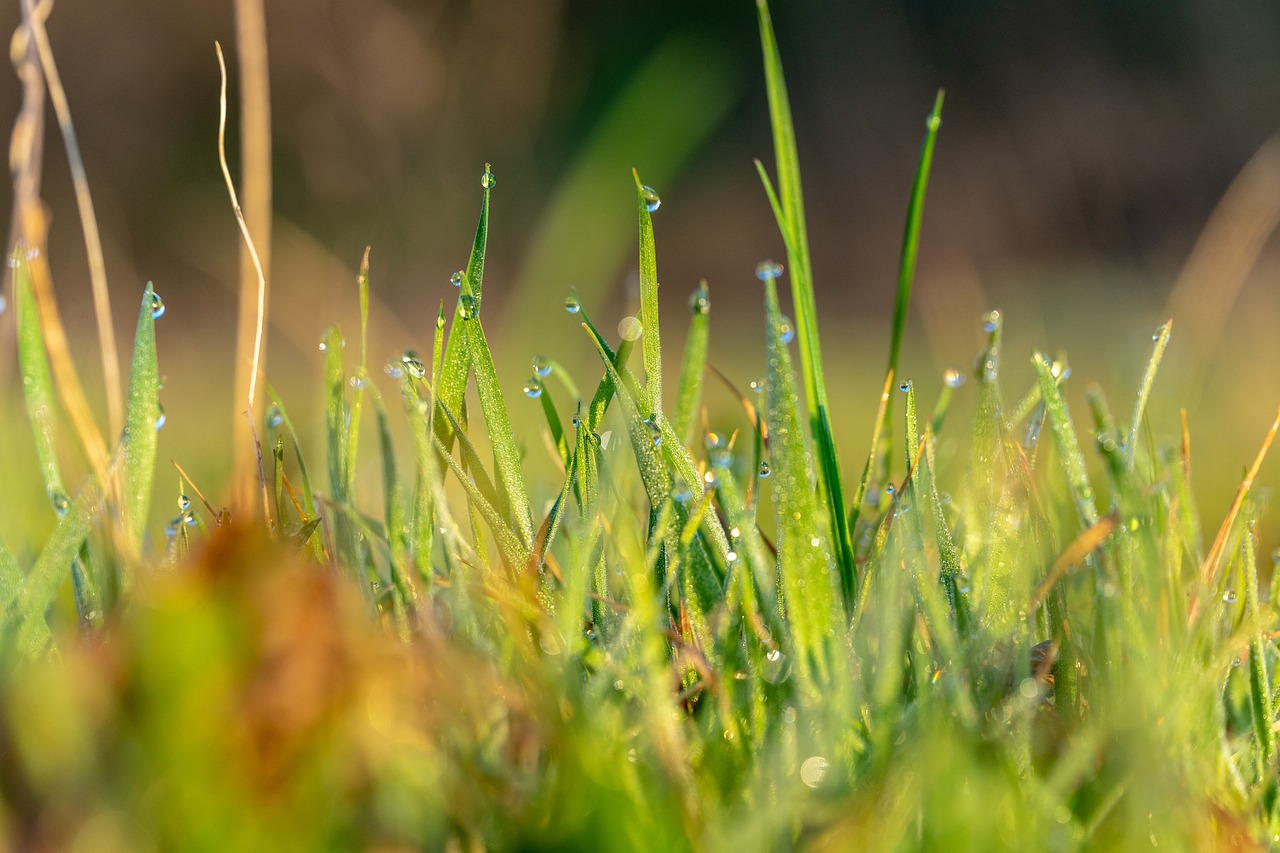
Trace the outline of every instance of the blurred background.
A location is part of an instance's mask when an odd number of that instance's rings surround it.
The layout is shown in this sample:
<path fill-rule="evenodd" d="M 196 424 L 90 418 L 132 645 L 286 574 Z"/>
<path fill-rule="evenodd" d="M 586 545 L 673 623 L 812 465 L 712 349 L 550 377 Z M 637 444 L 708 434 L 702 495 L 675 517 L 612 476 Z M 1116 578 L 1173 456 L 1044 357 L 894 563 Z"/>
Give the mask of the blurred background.
<path fill-rule="evenodd" d="M 1205 518 L 1218 519 L 1279 404 L 1280 246 L 1270 238 L 1280 202 L 1280 154 L 1263 147 L 1280 126 L 1280 7 L 1265 0 L 1189 0 L 776 2 L 774 13 L 797 126 L 833 411 L 846 472 L 861 471 L 886 358 L 900 237 L 925 118 L 938 87 L 948 91 L 922 237 L 905 368 L 929 400 L 947 366 L 969 370 L 981 344 L 979 315 L 996 307 L 1006 316 L 1008 397 L 1030 386 L 1033 347 L 1070 358 L 1074 400 L 1096 380 L 1124 421 L 1157 324 L 1174 315 L 1174 338 L 1152 412 L 1156 441 L 1176 439 L 1178 407 L 1188 406 Z M 320 334 L 335 321 L 356 335 L 355 269 L 365 245 L 372 245 L 374 365 L 413 347 L 427 351 L 438 302 L 456 298 L 448 276 L 467 262 L 485 161 L 497 173 L 485 281 L 485 320 L 510 405 L 518 414 L 533 354 L 598 373 L 591 346 L 561 307 L 573 287 L 604 329 L 634 310 L 635 206 L 631 167 L 663 197 L 655 219 L 669 369 L 677 365 L 690 293 L 703 277 L 712 287 L 712 361 L 742 387 L 764 368 L 757 262 L 784 254 L 751 159 L 773 160 L 753 3 L 748 0 L 441 0 L 271 0 L 266 4 L 274 131 L 275 239 L 267 371 L 299 420 L 315 421 L 320 409 Z M 169 308 L 158 330 L 168 423 L 160 447 L 216 493 L 228 463 L 238 236 L 216 160 L 218 74 L 213 41 L 235 52 L 231 2 L 58 0 L 47 24 L 78 130 L 103 234 L 119 334 L 127 342 L 143 283 L 153 279 Z M 43 192 L 53 211 L 50 257 L 63 311 L 89 376 L 96 352 L 87 267 L 62 145 L 49 127 Z M 25 421 L 5 418 L 3 443 L 16 483 L 35 476 Z M 20 92 L 15 78 L 0 75 L 0 124 L 16 115 Z M 1196 266 L 1185 268 L 1204 226 L 1226 195 L 1219 237 L 1207 236 Z M 534 466 L 548 460 L 532 418 L 521 429 Z M 706 405 L 730 418 L 732 398 L 709 383 Z M 18 2 L 0 12 L 0 32 L 17 27 Z M 229 139 L 237 132 L 234 78 Z"/>

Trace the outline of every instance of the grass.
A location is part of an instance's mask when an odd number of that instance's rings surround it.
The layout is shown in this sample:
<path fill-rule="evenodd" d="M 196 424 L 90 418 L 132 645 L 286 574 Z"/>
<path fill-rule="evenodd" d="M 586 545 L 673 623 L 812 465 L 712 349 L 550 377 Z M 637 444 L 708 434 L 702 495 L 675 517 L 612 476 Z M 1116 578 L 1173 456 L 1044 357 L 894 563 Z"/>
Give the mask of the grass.
<path fill-rule="evenodd" d="M 1029 353 L 1034 385 L 1006 398 L 1001 316 L 992 311 L 968 389 L 950 375 L 933 402 L 897 373 L 941 98 L 932 107 L 908 216 L 884 393 L 860 479 L 846 481 L 826 400 L 796 145 L 768 9 L 758 4 L 778 180 L 759 170 L 787 249 L 787 265 L 761 265 L 763 394 L 737 393 L 744 416 L 733 434 L 705 433 L 700 416 L 713 295 L 704 283 L 692 296 L 688 342 L 675 383 L 664 388 L 658 308 L 660 198 L 635 175 L 641 312 L 612 340 L 571 293 L 564 322 L 600 360 L 594 388 L 542 359 L 524 388 L 537 408 L 509 407 L 484 328 L 483 277 L 494 172 L 485 166 L 478 229 L 452 312 L 441 306 L 427 362 L 410 350 L 380 378 L 367 362 L 368 252 L 358 275 L 361 325 L 353 359 L 337 326 L 324 336 L 324 460 L 311 456 L 286 409 L 309 404 L 296 388 L 268 389 L 272 404 L 255 430 L 261 498 L 226 510 L 209 503 L 186 477 L 166 542 L 146 524 L 155 490 L 159 371 L 154 332 L 162 310 L 150 286 L 142 293 L 121 438 L 95 462 L 92 425 L 71 418 L 83 446 L 66 446 L 57 402 L 78 399 L 69 389 L 37 244 L 13 252 L 20 369 L 36 455 L 58 526 L 33 557 L 1 547 L 0 837 L 12 848 L 165 849 L 1114 849 L 1265 849 L 1278 839 L 1276 617 L 1258 559 L 1254 485 L 1280 420 L 1268 431 L 1227 515 L 1206 539 L 1193 500 L 1187 432 L 1145 418 L 1172 326 L 1159 329 L 1126 424 L 1094 388 L 1084 422 L 1065 402 L 1066 362 Z M 530 497 L 521 443 L 543 420 L 559 478 L 534 488 L 558 496 L 545 511 Z M 89 456 L 88 477 L 70 494 L 62 462 L 79 450 Z M 362 469 L 361 440 L 372 426 L 380 465 Z M 796 315 L 794 346 L 779 301 L 785 276 Z M 382 506 L 360 505 L 358 483 L 378 482 Z M 957 394 L 974 400 L 968 425 L 948 414 Z M 327 470 L 328 492 L 318 492 L 307 465 Z M 405 423 L 410 445 L 397 447 L 395 421 Z"/>

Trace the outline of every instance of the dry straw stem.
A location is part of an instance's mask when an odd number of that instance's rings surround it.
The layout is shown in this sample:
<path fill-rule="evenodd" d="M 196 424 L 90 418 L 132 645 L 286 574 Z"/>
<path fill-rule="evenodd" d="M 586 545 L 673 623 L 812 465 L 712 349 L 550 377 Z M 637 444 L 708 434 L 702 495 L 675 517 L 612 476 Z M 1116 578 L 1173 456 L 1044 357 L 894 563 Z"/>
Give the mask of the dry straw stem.
<path fill-rule="evenodd" d="M 268 308 L 267 277 L 271 268 L 272 246 L 272 222 L 271 119 L 266 24 L 262 0 L 235 0 L 236 46 L 240 87 L 241 186 L 244 198 L 242 228 L 247 229 L 245 248 L 241 249 L 239 265 L 239 302 L 237 328 L 235 410 L 241 400 L 248 400 L 248 419 L 233 411 L 233 463 L 235 496 L 238 502 L 252 501 L 253 490 L 251 471 L 257 453 L 248 426 L 260 421 L 261 405 L 254 393 L 256 380 L 264 374 L 262 344 Z"/>
<path fill-rule="evenodd" d="M 1215 579 L 1229 541 L 1231 530 L 1267 454 L 1280 428 L 1280 410 L 1266 436 L 1252 464 L 1238 489 L 1229 511 L 1221 525 L 1208 555 L 1201 566 L 1200 578 L 1202 591 L 1209 588 Z M 1196 597 L 1191 603 L 1188 614 L 1188 624 L 1194 623 L 1199 611 L 1200 598 Z"/>
<path fill-rule="evenodd" d="M 30 264 L 33 289 L 39 311 L 41 327 L 58 393 L 92 468 L 102 482 L 107 483 L 107 448 L 87 401 L 73 361 L 54 295 L 50 272 L 44 252 L 47 232 L 47 218 L 39 193 L 42 156 L 43 87 L 40 83 L 42 68 L 20 56 L 39 52 L 39 40 L 32 40 L 34 32 L 44 33 L 42 22 L 49 5 L 36 6 L 28 0 L 23 1 L 24 22 L 15 39 L 13 55 L 24 84 L 23 106 L 14 128 L 10 152 L 10 166 L 14 176 L 15 236 L 20 237 L 33 255 Z"/>
<path fill-rule="evenodd" d="M 71 116 L 69 104 L 52 53 L 44 23 L 52 7 L 52 0 L 33 5 L 29 0 L 23 0 L 23 29 L 34 45 L 48 87 L 48 91 L 63 139 L 70 169 L 88 258 L 96 321 L 98 328 L 109 423 L 111 434 L 118 434 L 123 427 L 124 416 L 121 378 L 102 245 L 87 178 Z"/>
<path fill-rule="evenodd" d="M 246 327 L 242 310 L 237 343 L 237 400 L 245 399 L 244 419 L 238 416 L 233 420 L 235 476 L 234 496 L 237 504 L 247 506 L 253 502 L 253 477 L 256 455 L 250 423 L 255 409 L 257 383 L 261 361 L 261 348 L 265 318 L 266 282 L 262 264 L 242 210 L 226 159 L 225 140 L 227 105 L 227 73 L 221 45 L 214 42 L 220 71 L 218 150 L 219 162 L 233 208 L 256 278 L 257 307 L 251 348 L 245 344 Z M 246 294 L 253 285 L 252 279 L 241 278 L 241 306 L 245 304 Z M 242 399 L 239 389 L 244 389 Z"/>

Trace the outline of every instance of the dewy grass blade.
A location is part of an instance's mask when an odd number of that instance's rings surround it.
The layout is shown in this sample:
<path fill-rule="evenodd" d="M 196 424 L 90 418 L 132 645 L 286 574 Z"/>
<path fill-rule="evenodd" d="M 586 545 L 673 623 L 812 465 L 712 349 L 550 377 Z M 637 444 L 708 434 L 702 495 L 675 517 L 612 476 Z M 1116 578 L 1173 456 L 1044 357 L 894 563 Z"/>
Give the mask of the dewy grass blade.
<path fill-rule="evenodd" d="M 522 474 L 520 453 L 513 432 L 493 360 L 481 325 L 478 303 L 473 313 L 463 319 L 463 329 L 467 337 L 479 400 L 494 458 L 494 472 L 501 509 L 511 521 L 513 529 L 517 531 L 526 550 L 532 547 L 534 538 L 530 505 Z"/>
<path fill-rule="evenodd" d="M 1154 379 L 1171 334 L 1173 321 L 1169 320 L 1159 328 L 1153 338 L 1154 343 L 1152 354 L 1140 385 L 1134 408 L 1128 439 L 1124 448 L 1124 454 L 1127 464 L 1132 465 L 1135 458 L 1139 432 Z"/>
<path fill-rule="evenodd" d="M 1061 463 L 1082 523 L 1087 528 L 1097 523 L 1099 517 L 1094 500 L 1094 495 L 1076 433 L 1068 410 L 1050 363 L 1043 355 L 1038 353 L 1032 358 L 1045 407 L 1045 413 L 1051 427 L 1060 455 Z"/>
<path fill-rule="evenodd" d="M 709 337 L 709 317 L 710 303 L 707 284 L 704 280 L 691 296 L 690 305 L 692 314 L 685 346 L 677 389 L 676 410 L 673 426 L 675 432 L 687 447 L 696 441 L 702 386 L 706 367 Z"/>
<path fill-rule="evenodd" d="M 1261 628 L 1265 623 L 1259 598 L 1256 558 L 1256 550 L 1253 531 L 1254 513 L 1251 505 L 1247 511 L 1247 520 L 1243 544 L 1243 560 L 1245 608 L 1249 627 L 1249 665 L 1251 712 L 1258 745 L 1258 765 L 1264 768 L 1271 760 L 1275 751 L 1275 735 L 1271 710 L 1270 688 L 1268 682 L 1267 662 Z"/>
<path fill-rule="evenodd" d="M 444 349 L 441 371 L 437 385 L 437 397 L 457 415 L 460 422 L 466 425 L 465 396 L 468 377 L 471 366 L 471 355 L 465 331 L 462 326 L 463 318 L 462 300 L 458 301 L 453 318 L 447 343 Z M 486 253 L 491 189 L 495 183 L 490 165 L 486 163 L 485 172 L 481 179 L 483 193 L 481 210 L 471 253 L 460 284 L 475 298 L 475 310 L 479 311 Z M 448 423 L 438 421 L 432 426 L 446 448 L 451 448 L 452 434 Z"/>
<path fill-rule="evenodd" d="M 160 409 L 158 396 L 159 384 L 154 325 L 161 304 L 150 282 L 144 291 L 140 308 L 130 373 L 126 417 L 124 460 L 123 519 L 130 544 L 136 554 L 140 554 L 150 503 L 156 461 L 157 437 Z"/>
<path fill-rule="evenodd" d="M 657 277 L 655 244 L 651 213 L 655 203 L 652 199 L 652 192 L 641 183 L 638 173 L 633 168 L 633 177 L 636 183 L 639 214 L 639 252 L 640 318 L 642 326 L 642 345 L 646 378 L 643 407 L 652 412 L 660 412 L 663 408 L 663 389 L 659 326 L 658 295 L 659 283 Z"/>
<path fill-rule="evenodd" d="M 345 459 L 347 468 L 346 479 L 348 484 L 355 484 L 362 410 L 365 390 L 369 383 L 367 368 L 367 352 L 369 301 L 369 263 L 370 247 L 367 246 L 362 257 L 357 280 L 360 314 L 360 337 L 359 360 L 356 370 L 351 379 L 353 391 L 347 427 Z"/>
<path fill-rule="evenodd" d="M 835 564 L 826 519 L 822 517 L 812 485 L 814 478 L 798 412 L 797 392 L 789 353 L 780 333 L 781 316 L 774 281 L 765 282 L 766 327 L 769 369 L 766 389 L 767 413 L 771 438 L 772 493 L 777 524 L 777 546 L 783 603 L 797 647 L 798 673 L 810 690 L 830 678 L 832 642 L 828 632 L 837 629 Z"/>
<path fill-rule="evenodd" d="M 907 213 L 901 250 L 888 367 L 890 373 L 897 374 L 912 290 L 918 252 L 923 209 L 941 115 L 944 93 L 941 89 L 937 94 L 932 110 L 926 120 L 926 129 Z M 881 440 L 886 444 L 882 449 L 882 457 L 887 461 L 891 458 L 892 433 L 891 424 L 887 423 L 881 431 Z M 892 420 L 892 403 L 883 416 L 887 420 Z"/>
<path fill-rule="evenodd" d="M 796 332 L 809 424 L 817 458 L 819 491 L 829 510 L 830 534 L 841 571 L 847 573 L 854 571 L 854 556 L 848 524 L 837 450 L 831 425 L 823 372 L 799 165 L 794 130 L 781 62 L 766 0 L 757 0 L 759 25 L 778 176 L 778 210 L 782 213 L 779 223 L 787 248 L 796 318 Z"/>
<path fill-rule="evenodd" d="M 25 253 L 20 247 L 11 255 L 14 274 L 14 294 L 17 330 L 18 357 L 27 411 L 31 422 L 37 455 L 46 490 L 55 511 L 60 514 L 66 512 L 70 502 L 63 485 L 54 434 L 55 408 L 55 392 Z"/>

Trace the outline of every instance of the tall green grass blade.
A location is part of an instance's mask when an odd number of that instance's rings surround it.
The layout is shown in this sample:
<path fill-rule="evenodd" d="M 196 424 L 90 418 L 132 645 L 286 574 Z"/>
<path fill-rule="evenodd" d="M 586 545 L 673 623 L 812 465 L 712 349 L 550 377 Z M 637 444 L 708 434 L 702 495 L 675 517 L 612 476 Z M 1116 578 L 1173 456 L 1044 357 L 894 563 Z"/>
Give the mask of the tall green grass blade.
<path fill-rule="evenodd" d="M 450 327 L 450 332 L 443 354 L 436 395 L 449 409 L 457 414 L 459 422 L 465 427 L 467 421 L 465 399 L 468 376 L 471 366 L 470 346 L 463 324 L 463 302 L 459 300 Z M 474 310 L 478 311 L 481 302 L 485 255 L 487 245 L 490 193 L 493 185 L 491 167 L 486 162 L 485 175 L 481 181 L 483 192 L 481 210 L 472 249 L 462 281 L 462 290 L 475 298 Z M 451 448 L 450 424 L 436 420 L 434 427 L 437 436 L 447 448 Z"/>
<path fill-rule="evenodd" d="M 1253 531 L 1255 515 L 1251 505 L 1247 511 L 1246 533 L 1243 538 L 1242 564 L 1244 577 L 1244 603 L 1249 635 L 1249 670 L 1251 715 L 1258 747 L 1258 764 L 1260 769 L 1270 764 L 1275 754 L 1275 733 L 1268 673 L 1268 666 L 1262 628 L 1266 622 L 1259 593 L 1256 559 L 1256 548 Z M 1273 778 L 1269 786 L 1276 784 Z"/>
<path fill-rule="evenodd" d="M 776 514 L 778 560 L 784 606 L 796 645 L 797 673 L 811 690 L 831 676 L 831 635 L 840 625 L 836 607 L 837 572 L 826 519 L 813 491 L 814 476 L 799 417 L 798 396 L 789 353 L 780 333 L 781 316 L 775 283 L 770 279 L 765 286 L 766 331 L 768 347 L 768 378 L 766 388 L 766 408 L 771 440 L 772 495 Z"/>
<path fill-rule="evenodd" d="M 526 386 L 526 394 L 532 388 L 538 388 L 537 396 L 547 424 L 551 439 L 561 463 L 567 472 L 572 458 L 563 426 L 550 391 L 538 376 L 533 376 Z"/>
<path fill-rule="evenodd" d="M 646 384 L 644 391 L 645 408 L 657 413 L 663 409 L 663 383 L 659 328 L 658 287 L 655 246 L 652 219 L 653 193 L 642 184 L 637 171 L 633 169 L 633 177 L 636 185 L 639 216 L 639 257 L 640 313 Z"/>
<path fill-rule="evenodd" d="M 1050 363 L 1043 355 L 1038 353 L 1032 358 L 1045 408 L 1046 417 L 1051 427 L 1074 503 L 1084 527 L 1091 527 L 1099 518 L 1085 462 L 1069 412 Z"/>
<path fill-rule="evenodd" d="M 681 369 L 677 387 L 676 412 L 673 422 L 673 430 L 687 447 L 695 443 L 698 430 L 698 416 L 707 358 L 709 338 L 709 316 L 710 304 L 707 284 L 704 280 L 694 292 L 690 300 L 692 314 L 681 365 Z"/>
<path fill-rule="evenodd" d="M 830 511 L 828 520 L 833 547 L 843 573 L 853 572 L 854 558 L 836 446 L 830 419 L 823 370 L 798 158 L 794 130 L 781 62 L 766 0 L 757 0 L 760 33 L 778 176 L 778 209 L 783 215 L 778 224 L 786 242 L 796 317 L 796 334 L 810 430 L 818 463 L 819 493 Z"/>
<path fill-rule="evenodd" d="M 369 381 L 367 367 L 369 296 L 369 262 L 370 248 L 366 247 L 361 262 L 357 279 L 357 283 L 360 313 L 360 336 L 359 361 L 351 380 L 353 390 L 348 419 L 346 442 L 346 480 L 348 484 L 355 484 L 364 393 Z"/>
<path fill-rule="evenodd" d="M 888 364 L 888 371 L 897 374 L 917 262 L 922 215 L 941 115 L 944 91 L 938 91 L 932 110 L 926 120 L 926 131 L 921 150 L 907 212 L 901 249 Z M 881 433 L 881 439 L 885 444 L 880 454 L 887 466 L 891 458 L 892 430 L 887 422 Z M 892 402 L 884 415 L 887 421 L 892 419 Z"/>
<path fill-rule="evenodd" d="M 70 502 L 63 484 L 54 433 L 55 415 L 55 395 L 50 367 L 32 286 L 26 253 L 20 245 L 11 256 L 14 273 L 14 295 L 17 330 L 18 357 L 27 411 L 31 423 L 37 456 L 47 493 L 55 511 L 61 513 L 66 511 Z"/>
<path fill-rule="evenodd" d="M 474 313 L 463 321 L 464 332 L 467 336 L 479 400 L 494 458 L 494 472 L 500 508 L 511 521 L 527 551 L 532 546 L 534 538 L 531 511 L 521 469 L 521 459 L 492 357 L 482 327 L 477 305 Z"/>
<path fill-rule="evenodd" d="M 522 568 L 529 564 L 531 553 L 531 542 L 527 544 L 521 540 L 521 534 L 512 529 L 503 513 L 488 500 L 465 470 L 446 449 L 440 439 L 432 437 L 435 448 L 462 485 L 471 505 L 492 532 L 506 562 L 513 570 Z M 481 547 L 478 541 L 476 547 Z"/>
<path fill-rule="evenodd" d="M 1003 465 L 1003 453 L 1001 448 L 1002 426 L 1002 401 L 999 382 L 1001 330 L 999 312 L 993 311 L 986 316 L 987 344 L 979 358 L 975 372 L 976 398 L 971 433 L 968 466 L 968 498 L 963 505 L 965 527 L 964 548 L 969 566 L 986 567 L 992 512 L 996 499 L 997 480 L 994 473 Z M 982 581 L 980 573 L 973 580 Z"/>
<path fill-rule="evenodd" d="M 1153 383 L 1171 334 L 1173 320 L 1169 320 L 1159 328 L 1153 338 L 1153 351 L 1144 374 L 1135 403 L 1127 441 L 1124 448 L 1125 457 L 1128 464 L 1132 465 L 1135 458 L 1139 432 Z"/>
<path fill-rule="evenodd" d="M 136 554 L 140 553 L 150 505 L 157 451 L 157 424 L 160 412 L 158 395 L 159 381 L 154 329 L 157 300 L 152 284 L 148 283 L 141 301 L 130 373 L 126 417 L 122 516 L 130 543 Z"/>

